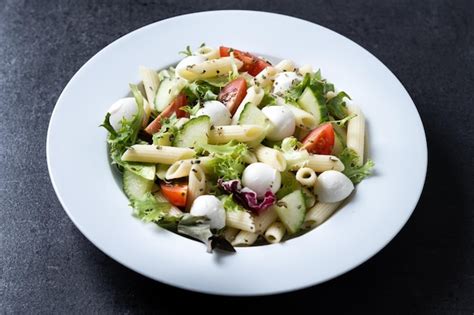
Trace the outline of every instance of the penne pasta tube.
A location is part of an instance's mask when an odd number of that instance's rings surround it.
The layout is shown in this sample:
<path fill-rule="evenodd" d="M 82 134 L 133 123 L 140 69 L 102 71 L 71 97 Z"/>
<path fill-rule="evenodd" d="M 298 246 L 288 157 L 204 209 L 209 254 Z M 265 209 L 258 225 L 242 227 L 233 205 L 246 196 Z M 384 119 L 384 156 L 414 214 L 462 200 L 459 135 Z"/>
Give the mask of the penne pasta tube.
<path fill-rule="evenodd" d="M 154 108 L 154 103 L 156 94 L 158 90 L 160 83 L 159 76 L 158 78 L 158 73 L 156 71 L 146 67 L 140 65 L 139 69 L 139 73 L 142 80 L 147 100 L 150 105 L 151 108 Z"/>
<path fill-rule="evenodd" d="M 247 94 L 241 102 L 239 106 L 234 114 L 232 118 L 232 124 L 237 125 L 240 117 L 240 115 L 244 108 L 247 103 L 251 103 L 256 106 L 258 106 L 262 100 L 264 95 L 264 90 L 256 86 L 250 86 L 247 90 Z"/>
<path fill-rule="evenodd" d="M 288 59 L 285 59 L 281 61 L 276 65 L 275 64 L 275 68 L 277 72 L 292 72 L 296 70 L 293 61 L 292 61 Z"/>
<path fill-rule="evenodd" d="M 196 50 L 194 53 L 196 55 L 205 57 L 207 60 L 216 59 L 220 57 L 220 54 L 218 50 L 214 48 L 207 46 L 203 46 Z"/>
<path fill-rule="evenodd" d="M 241 61 L 232 57 L 223 57 L 221 58 L 208 60 L 201 63 L 190 65 L 183 71 L 180 71 L 179 75 L 187 80 L 193 80 L 206 79 L 218 76 L 219 75 L 224 75 L 232 71 L 234 63 L 237 67 L 237 68 L 241 68 L 243 64 Z"/>
<path fill-rule="evenodd" d="M 206 176 L 202 168 L 199 164 L 192 164 L 189 174 L 188 185 L 188 192 L 186 200 L 186 209 L 188 212 L 192 205 L 192 204 L 196 198 L 206 193 Z"/>
<path fill-rule="evenodd" d="M 267 67 L 263 70 L 254 78 L 254 82 L 257 87 L 260 87 L 264 89 L 271 86 L 272 85 L 272 81 L 274 77 L 277 73 L 276 69 L 274 67 L 268 66 L 270 67 Z"/>
<path fill-rule="evenodd" d="M 280 222 L 276 221 L 276 222 L 272 223 L 269 227 L 264 233 L 264 237 L 267 241 L 268 242 L 273 244 L 275 243 L 279 243 L 282 239 L 286 232 L 286 229 L 284 225 Z"/>
<path fill-rule="evenodd" d="M 244 155 L 243 156 L 243 161 L 248 164 L 251 164 L 257 162 L 257 158 L 255 154 L 256 153 L 254 153 L 250 151 L 246 151 L 248 152 Z"/>
<path fill-rule="evenodd" d="M 255 232 L 256 230 L 254 219 L 254 218 L 249 212 L 245 211 L 240 211 L 236 210 L 234 211 L 226 211 L 226 225 L 227 227 L 231 227 L 250 232 Z"/>
<path fill-rule="evenodd" d="M 235 238 L 237 234 L 238 234 L 240 230 L 235 228 L 230 227 L 226 227 L 223 232 L 223 236 L 228 242 L 232 242 Z"/>
<path fill-rule="evenodd" d="M 301 109 L 294 106 L 290 106 L 286 105 L 286 107 L 290 109 L 294 115 L 295 117 L 296 126 L 301 129 L 310 130 L 316 127 L 317 123 L 315 117 L 311 114 Z"/>
<path fill-rule="evenodd" d="M 273 206 L 271 206 L 262 213 L 259 215 L 254 216 L 254 220 L 256 228 L 256 233 L 263 234 L 272 223 L 276 220 L 278 216 Z"/>
<path fill-rule="evenodd" d="M 348 105 L 349 113 L 357 115 L 348 122 L 347 129 L 347 147 L 354 150 L 359 156 L 358 165 L 362 165 L 364 160 L 364 154 L 365 132 L 365 118 L 359 107 L 352 105 Z"/>
<path fill-rule="evenodd" d="M 287 166 L 287 163 L 285 158 L 282 152 L 262 145 L 259 145 L 259 146 L 255 148 L 255 154 L 257 158 L 257 160 L 263 163 L 267 164 L 271 166 L 275 169 L 281 172 L 285 170 Z"/>
<path fill-rule="evenodd" d="M 254 244 L 257 239 L 259 234 L 246 231 L 240 231 L 236 236 L 234 240 L 230 243 L 234 246 L 248 246 Z"/>
<path fill-rule="evenodd" d="M 240 142 L 249 142 L 254 140 L 260 137 L 264 133 L 264 129 L 262 126 L 254 125 L 228 125 L 224 126 L 215 126 L 209 133 L 209 143 L 216 144 L 224 144 L 232 140 L 236 140 Z"/>
<path fill-rule="evenodd" d="M 212 157 L 205 156 L 207 157 L 201 157 L 194 159 L 189 159 L 177 161 L 172 164 L 166 171 L 165 178 L 168 180 L 180 178 L 188 176 L 194 163 L 200 165 L 205 173 L 211 173 L 210 164 L 212 160 Z"/>
<path fill-rule="evenodd" d="M 298 170 L 296 174 L 296 180 L 302 185 L 306 187 L 313 187 L 316 183 L 317 178 L 316 174 L 314 170 L 308 167 L 303 167 Z"/>
<path fill-rule="evenodd" d="M 334 203 L 324 203 L 320 202 L 318 203 L 310 209 L 308 211 L 306 214 L 303 225 L 303 228 L 313 228 L 321 224 L 329 218 L 337 209 L 342 202 L 342 201 Z"/>
<path fill-rule="evenodd" d="M 315 72 L 314 71 L 312 66 L 308 64 L 302 66 L 298 69 L 298 73 L 302 75 L 303 76 L 307 74 L 311 74 Z"/>
<path fill-rule="evenodd" d="M 336 157 L 331 155 L 322 155 L 310 154 L 306 166 L 312 169 L 316 172 L 322 172 L 328 170 L 344 171 L 344 166 L 342 162 Z"/>
<path fill-rule="evenodd" d="M 160 146 L 140 144 L 136 144 L 127 149 L 122 156 L 122 160 L 126 161 L 139 162 L 151 163 L 172 164 L 179 160 L 187 159 L 193 157 L 196 153 L 195 151 L 189 148 L 182 148 L 167 146 Z"/>

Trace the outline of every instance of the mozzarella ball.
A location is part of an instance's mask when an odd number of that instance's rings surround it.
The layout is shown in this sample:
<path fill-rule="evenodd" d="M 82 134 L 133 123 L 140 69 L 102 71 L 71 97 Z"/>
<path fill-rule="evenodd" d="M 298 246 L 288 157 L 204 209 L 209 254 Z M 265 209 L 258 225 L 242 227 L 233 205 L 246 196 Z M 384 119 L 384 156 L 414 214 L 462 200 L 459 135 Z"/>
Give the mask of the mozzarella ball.
<path fill-rule="evenodd" d="M 244 171 L 242 177 L 242 182 L 243 186 L 248 188 L 256 192 L 258 198 L 262 198 L 269 189 L 275 194 L 280 188 L 281 184 L 281 177 L 280 172 L 265 163 L 257 162 L 258 163 L 253 163 L 247 166 Z"/>
<path fill-rule="evenodd" d="M 138 107 L 136 103 L 135 98 L 131 97 L 126 97 L 128 98 L 123 98 L 119 100 L 112 105 L 108 111 L 110 114 L 109 120 L 112 127 L 117 131 L 121 128 L 122 124 L 122 119 L 124 118 L 129 121 L 133 119 L 135 115 L 137 115 L 138 111 Z"/>
<path fill-rule="evenodd" d="M 219 126 L 220 125 L 227 125 L 231 124 L 231 115 L 229 111 L 226 106 L 222 103 L 218 101 L 206 101 L 203 105 L 203 107 L 197 111 L 196 115 L 199 116 L 206 115 L 210 117 L 211 124 Z"/>
<path fill-rule="evenodd" d="M 188 80 L 192 80 L 197 75 L 187 70 L 187 67 L 195 64 L 199 64 L 207 60 L 204 56 L 198 55 L 200 56 L 189 56 L 181 60 L 176 67 L 175 71 L 178 76 Z"/>
<path fill-rule="evenodd" d="M 294 72 L 280 72 L 275 78 L 275 80 L 273 84 L 273 93 L 280 96 L 287 92 L 290 88 L 296 84 L 301 81 L 301 77 Z"/>
<path fill-rule="evenodd" d="M 272 124 L 267 131 L 266 138 L 270 140 L 277 141 L 281 140 L 294 134 L 296 125 L 295 116 L 291 110 L 285 106 L 276 105 L 278 106 L 268 106 L 263 108 L 262 111 Z"/>
<path fill-rule="evenodd" d="M 190 210 L 190 214 L 194 216 L 206 216 L 210 221 L 210 229 L 221 229 L 225 227 L 225 221 L 226 217 L 225 210 L 223 206 L 221 201 L 216 197 L 212 195 L 201 195 L 195 199 L 192 205 Z"/>
<path fill-rule="evenodd" d="M 349 178 L 341 172 L 333 170 L 329 170 L 320 174 L 317 180 L 317 183 L 315 188 L 315 192 L 318 196 L 320 202 L 332 203 L 340 201 L 344 199 L 350 195 L 354 188 L 353 184 Z"/>

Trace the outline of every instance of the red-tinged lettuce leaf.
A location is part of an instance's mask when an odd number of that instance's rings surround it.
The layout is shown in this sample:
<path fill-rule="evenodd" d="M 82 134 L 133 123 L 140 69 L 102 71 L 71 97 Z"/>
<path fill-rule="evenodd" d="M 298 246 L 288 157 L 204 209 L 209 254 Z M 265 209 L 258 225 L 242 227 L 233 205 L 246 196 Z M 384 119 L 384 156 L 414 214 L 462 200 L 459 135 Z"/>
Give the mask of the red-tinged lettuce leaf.
<path fill-rule="evenodd" d="M 217 184 L 225 191 L 232 195 L 234 200 L 245 208 L 257 214 L 261 213 L 276 202 L 276 197 L 274 193 L 270 190 L 267 191 L 262 199 L 258 201 L 257 193 L 250 189 L 246 187 L 242 188 L 240 180 L 234 180 L 224 181 L 220 179 Z"/>

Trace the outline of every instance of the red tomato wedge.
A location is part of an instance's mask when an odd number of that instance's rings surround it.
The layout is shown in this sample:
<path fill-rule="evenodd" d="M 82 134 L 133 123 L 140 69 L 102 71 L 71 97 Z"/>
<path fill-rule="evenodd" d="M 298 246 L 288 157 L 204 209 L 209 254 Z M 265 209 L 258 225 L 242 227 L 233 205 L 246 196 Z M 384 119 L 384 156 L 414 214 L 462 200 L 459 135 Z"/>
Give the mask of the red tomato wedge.
<path fill-rule="evenodd" d="M 237 78 L 226 85 L 221 91 L 218 96 L 218 100 L 224 104 L 229 110 L 232 116 L 233 115 L 246 95 L 247 91 L 247 86 L 246 82 L 244 78 Z"/>
<path fill-rule="evenodd" d="M 164 197 L 173 205 L 178 207 L 182 207 L 186 206 L 188 185 L 187 182 L 176 182 L 170 183 L 161 181 L 160 184 L 161 191 Z"/>
<path fill-rule="evenodd" d="M 260 72 L 268 66 L 270 66 L 270 64 L 264 60 L 253 55 L 249 53 L 234 49 L 228 47 L 220 46 L 220 56 L 223 57 L 230 56 L 231 50 L 234 54 L 235 58 L 236 58 L 243 62 L 243 67 L 239 70 L 245 71 L 254 76 L 258 75 Z"/>
<path fill-rule="evenodd" d="M 164 118 L 170 117 L 174 112 L 178 118 L 187 116 L 187 113 L 179 108 L 183 107 L 183 106 L 187 105 L 187 96 L 183 93 L 179 93 L 175 100 L 168 105 L 144 130 L 147 134 L 152 135 L 158 132 L 161 128 L 161 120 Z"/>
<path fill-rule="evenodd" d="M 314 129 L 303 139 L 302 144 L 303 144 L 302 149 L 306 149 L 310 153 L 327 155 L 331 154 L 332 149 L 334 145 L 335 139 L 335 135 L 334 130 L 331 123 L 326 123 Z"/>

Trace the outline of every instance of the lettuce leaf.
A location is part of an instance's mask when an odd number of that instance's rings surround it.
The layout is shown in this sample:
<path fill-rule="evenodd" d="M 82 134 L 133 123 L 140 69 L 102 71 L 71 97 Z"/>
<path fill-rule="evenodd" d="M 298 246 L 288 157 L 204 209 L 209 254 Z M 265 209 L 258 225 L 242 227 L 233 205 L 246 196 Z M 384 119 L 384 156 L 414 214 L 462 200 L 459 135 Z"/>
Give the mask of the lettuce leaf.
<path fill-rule="evenodd" d="M 330 114 L 332 116 L 338 119 L 343 119 L 349 116 L 349 113 L 345 102 L 344 99 L 345 98 L 351 99 L 349 95 L 343 91 L 341 91 L 327 102 L 327 107 Z"/>
<path fill-rule="evenodd" d="M 370 175 L 375 164 L 372 160 L 368 160 L 364 165 L 358 166 L 359 158 L 358 154 L 353 150 L 349 148 L 345 148 L 338 157 L 341 161 L 344 164 L 345 168 L 343 172 L 354 184 L 357 184 Z"/>
<path fill-rule="evenodd" d="M 159 202 L 152 193 L 149 192 L 139 199 L 133 200 L 130 205 L 134 208 L 134 215 L 142 220 L 146 222 L 154 222 L 158 223 L 162 218 L 166 216 L 171 206 L 168 202 Z"/>
<path fill-rule="evenodd" d="M 234 141 L 230 141 L 229 143 L 222 145 L 218 145 L 202 144 L 197 150 L 203 152 L 208 152 L 210 156 L 214 157 L 210 163 L 210 166 L 216 176 L 225 180 L 237 179 L 240 178 L 245 167 L 245 163 L 242 158 L 248 153 L 248 149 L 245 144 Z"/>
<path fill-rule="evenodd" d="M 289 169 L 300 168 L 305 166 L 309 158 L 309 153 L 305 150 L 298 150 L 298 147 L 301 145 L 295 137 L 288 137 L 283 140 L 281 146 L 281 150 L 287 162 L 287 168 Z"/>
<path fill-rule="evenodd" d="M 242 188 L 240 181 L 239 179 L 224 181 L 220 178 L 217 183 L 222 189 L 228 193 L 232 194 L 234 200 L 245 208 L 252 211 L 258 215 L 260 214 L 276 202 L 276 197 L 271 190 L 266 191 L 264 197 L 259 201 L 257 197 L 257 193 L 250 189 L 246 187 Z"/>

